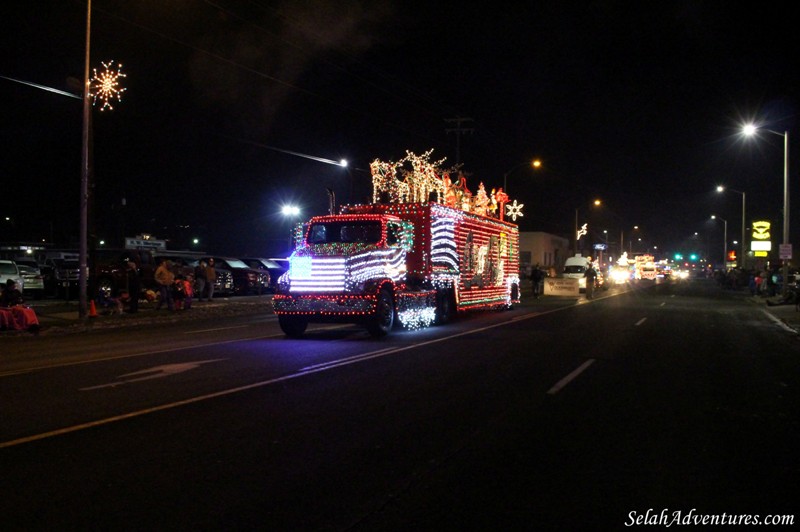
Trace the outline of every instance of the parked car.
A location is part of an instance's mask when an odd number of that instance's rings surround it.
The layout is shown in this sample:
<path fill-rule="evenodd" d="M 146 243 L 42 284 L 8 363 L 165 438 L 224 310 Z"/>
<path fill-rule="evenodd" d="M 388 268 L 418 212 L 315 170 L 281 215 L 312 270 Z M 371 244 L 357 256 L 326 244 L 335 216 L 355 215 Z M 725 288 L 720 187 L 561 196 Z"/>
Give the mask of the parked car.
<path fill-rule="evenodd" d="M 252 268 L 258 269 L 267 272 L 269 276 L 268 282 L 270 290 L 274 292 L 279 277 L 289 269 L 288 259 L 278 259 L 250 257 L 240 259 Z"/>
<path fill-rule="evenodd" d="M 18 264 L 18 268 L 23 278 L 23 295 L 30 295 L 35 300 L 41 299 L 45 291 L 44 279 L 39 269 L 26 264 Z"/>
<path fill-rule="evenodd" d="M 151 251 L 147 250 L 110 249 L 94 250 L 89 255 L 89 286 L 90 294 L 96 294 L 102 292 L 115 298 L 122 291 L 127 289 L 127 262 L 135 262 L 139 274 L 141 290 L 156 289 L 156 284 L 154 274 L 156 266 L 156 260 Z"/>
<path fill-rule="evenodd" d="M 77 297 L 78 292 L 80 267 L 78 259 L 66 258 L 46 258 L 40 269 L 42 273 L 45 287 L 45 292 L 50 295 L 67 298 Z"/>
<path fill-rule="evenodd" d="M 241 260 L 236 258 L 216 256 L 203 257 L 206 262 L 213 258 L 216 270 L 223 269 L 230 271 L 233 277 L 234 293 L 238 295 L 261 294 L 266 292 L 269 286 L 269 275 L 258 269 L 251 268 Z"/>
<path fill-rule="evenodd" d="M 46 295 L 53 296 L 76 297 L 79 281 L 79 255 L 77 251 L 67 250 L 46 250 L 38 252 L 31 258 L 36 261 L 43 277 Z"/>
<path fill-rule="evenodd" d="M 17 288 L 21 291 L 24 291 L 24 279 L 15 261 L 2 259 L 4 260 L 0 260 L 0 284 L 5 286 L 8 280 L 12 280 L 17 284 Z"/>

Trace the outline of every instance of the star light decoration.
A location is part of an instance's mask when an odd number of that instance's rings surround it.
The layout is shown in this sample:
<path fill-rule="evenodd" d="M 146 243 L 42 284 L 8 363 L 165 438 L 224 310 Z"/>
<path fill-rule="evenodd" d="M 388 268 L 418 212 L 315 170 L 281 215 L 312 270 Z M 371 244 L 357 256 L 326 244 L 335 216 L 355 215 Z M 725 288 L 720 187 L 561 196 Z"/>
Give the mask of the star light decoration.
<path fill-rule="evenodd" d="M 101 111 L 107 108 L 114 110 L 111 102 L 115 99 L 121 102 L 121 94 L 127 89 L 120 87 L 119 79 L 127 76 L 121 72 L 122 65 L 117 63 L 115 71 L 114 66 L 114 60 L 102 63 L 103 69 L 100 73 L 95 67 L 93 76 L 90 82 L 90 94 L 93 98 L 93 105 L 96 105 L 99 99 L 103 103 Z"/>
<path fill-rule="evenodd" d="M 522 209 L 524 206 L 524 204 L 518 203 L 516 199 L 513 202 L 513 203 L 505 205 L 507 212 L 507 217 L 511 218 L 514 221 L 516 221 L 517 217 L 523 217 Z"/>

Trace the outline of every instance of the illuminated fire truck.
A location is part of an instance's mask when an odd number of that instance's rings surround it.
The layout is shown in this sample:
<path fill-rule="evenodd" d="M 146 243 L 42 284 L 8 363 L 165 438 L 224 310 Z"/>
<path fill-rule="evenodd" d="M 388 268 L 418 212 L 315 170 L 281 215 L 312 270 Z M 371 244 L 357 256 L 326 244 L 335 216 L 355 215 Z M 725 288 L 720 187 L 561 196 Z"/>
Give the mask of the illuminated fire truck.
<path fill-rule="evenodd" d="M 279 280 L 273 305 L 283 332 L 292 337 L 302 336 L 309 322 L 342 322 L 361 323 L 374 336 L 385 336 L 396 325 L 415 328 L 448 321 L 457 311 L 481 308 L 508 308 L 519 301 L 519 235 L 517 225 L 492 216 L 491 198 L 485 211 L 481 187 L 476 198 L 467 197 L 463 179 L 460 194 L 445 175 L 433 182 L 434 187 L 415 194 L 415 173 L 408 173 L 403 181 L 388 184 L 389 194 L 380 194 L 382 172 L 376 171 L 377 160 L 373 165 L 374 200 L 389 198 L 369 204 L 344 206 L 338 215 L 313 217 L 306 225 L 303 239 L 290 258 L 290 268 Z M 412 201 L 435 194 L 440 201 Z M 501 190 L 492 196 L 505 200 Z M 398 184 L 410 185 L 407 190 Z"/>

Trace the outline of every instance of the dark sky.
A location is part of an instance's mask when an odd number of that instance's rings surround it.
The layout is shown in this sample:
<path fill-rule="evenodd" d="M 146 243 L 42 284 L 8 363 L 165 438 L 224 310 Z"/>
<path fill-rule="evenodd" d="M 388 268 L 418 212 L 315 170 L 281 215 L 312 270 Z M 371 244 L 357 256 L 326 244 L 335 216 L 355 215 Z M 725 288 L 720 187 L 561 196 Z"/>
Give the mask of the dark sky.
<path fill-rule="evenodd" d="M 664 251 L 692 247 L 712 253 L 722 246 L 722 223 L 707 221 L 712 213 L 728 220 L 729 241 L 739 237 L 742 196 L 713 192 L 720 182 L 747 194 L 748 217 L 773 219 L 776 244 L 781 231 L 783 192 L 783 138 L 767 133 L 745 142 L 738 134 L 741 123 L 752 120 L 792 137 L 792 161 L 797 159 L 798 34 L 787 4 L 776 2 L 559 2 L 495 3 L 371 1 L 345 2 L 242 0 L 93 0 L 91 65 L 113 60 L 123 64 L 125 93 L 112 112 L 93 108 L 93 229 L 108 242 L 147 231 L 182 248 L 196 235 L 203 249 L 232 254 L 278 255 L 289 227 L 278 211 L 284 202 L 297 202 L 308 216 L 327 212 L 327 187 L 335 190 L 339 203 L 371 194 L 368 166 L 373 159 L 392 160 L 434 148 L 434 158 L 463 163 L 470 188 L 500 186 L 507 171 L 509 195 L 525 204 L 521 229 L 571 234 L 577 206 L 597 237 L 607 228 L 613 242 L 637 224 L 644 240 Z M 79 228 L 81 101 L 3 78 L 78 92 L 68 78 L 83 78 L 86 1 L 13 2 L 2 15 L 0 77 L 1 163 L 5 196 L 0 214 L 4 229 L 0 240 L 76 241 Z M 292 154 L 351 161 L 349 170 Z M 797 170 L 789 174 L 795 205 L 800 205 Z M 518 165 L 536 156 L 544 166 L 536 173 Z M 800 236 L 800 209 L 794 206 L 792 235 Z M 457 117 L 467 118 L 462 136 L 452 132 Z M 601 210 L 587 207 L 596 196 L 605 202 Z"/>

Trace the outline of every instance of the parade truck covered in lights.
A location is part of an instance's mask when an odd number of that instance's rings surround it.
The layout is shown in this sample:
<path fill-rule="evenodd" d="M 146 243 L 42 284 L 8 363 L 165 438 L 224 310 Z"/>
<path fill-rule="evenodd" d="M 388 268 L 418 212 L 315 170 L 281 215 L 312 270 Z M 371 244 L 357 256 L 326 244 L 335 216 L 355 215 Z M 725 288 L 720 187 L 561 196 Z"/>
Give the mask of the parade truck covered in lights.
<path fill-rule="evenodd" d="M 446 173 L 426 170 L 436 168 L 427 162 L 430 152 L 417 156 L 409 152 L 407 158 L 397 163 L 373 162 L 374 203 L 343 206 L 338 215 L 317 216 L 306 223 L 302 239 L 291 256 L 289 269 L 279 280 L 273 305 L 283 332 L 292 337 L 301 337 L 310 322 L 349 322 L 363 324 L 374 337 L 386 335 L 397 325 L 413 328 L 447 322 L 459 311 L 484 308 L 508 308 L 519 301 L 519 235 L 517 225 L 503 219 L 503 207 L 507 200 L 501 190 L 486 195 L 482 183 L 474 197 L 462 179 L 453 184 Z M 403 162 L 407 163 L 410 157 L 415 163 L 411 170 L 397 174 Z M 516 219 L 521 213 L 516 204 L 510 210 Z M 421 182 L 420 169 L 426 171 L 427 186 Z"/>

